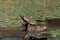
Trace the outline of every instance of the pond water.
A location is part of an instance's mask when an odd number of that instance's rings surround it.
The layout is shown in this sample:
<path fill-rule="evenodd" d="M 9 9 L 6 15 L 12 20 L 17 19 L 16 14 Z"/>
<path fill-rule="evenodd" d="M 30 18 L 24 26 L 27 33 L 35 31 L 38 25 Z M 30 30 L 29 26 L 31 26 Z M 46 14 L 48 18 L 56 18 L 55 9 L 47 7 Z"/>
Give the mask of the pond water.
<path fill-rule="evenodd" d="M 1 39 L 0 40 L 23 40 L 23 38 L 3 38 Z"/>
<path fill-rule="evenodd" d="M 3 38 L 1 39 L 0 40 L 23 40 L 23 38 Z M 60 40 L 60 37 L 54 37 L 56 38 L 52 38 L 51 40 Z"/>

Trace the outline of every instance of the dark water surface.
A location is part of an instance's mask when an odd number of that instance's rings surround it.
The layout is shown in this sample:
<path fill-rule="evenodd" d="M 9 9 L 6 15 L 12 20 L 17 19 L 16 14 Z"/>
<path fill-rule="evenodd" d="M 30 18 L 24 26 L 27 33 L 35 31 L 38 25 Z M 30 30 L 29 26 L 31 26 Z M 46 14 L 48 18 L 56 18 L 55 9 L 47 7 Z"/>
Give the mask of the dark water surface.
<path fill-rule="evenodd" d="M 1 39 L 0 40 L 23 40 L 23 38 L 3 38 Z"/>
<path fill-rule="evenodd" d="M 23 38 L 3 38 L 1 39 L 0 40 L 23 40 Z M 56 38 L 52 38 L 51 40 L 60 40 L 60 37 L 54 37 Z"/>

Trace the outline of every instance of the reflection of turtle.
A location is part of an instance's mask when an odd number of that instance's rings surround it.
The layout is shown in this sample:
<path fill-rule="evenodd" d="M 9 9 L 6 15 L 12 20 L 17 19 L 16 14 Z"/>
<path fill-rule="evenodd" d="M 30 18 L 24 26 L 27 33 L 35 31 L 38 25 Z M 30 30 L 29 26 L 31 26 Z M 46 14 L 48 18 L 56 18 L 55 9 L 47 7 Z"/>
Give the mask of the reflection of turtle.
<path fill-rule="evenodd" d="M 48 35 L 48 34 L 46 25 L 41 25 L 43 24 L 39 25 L 37 24 L 32 24 L 30 23 L 26 20 L 25 20 L 23 16 L 20 16 L 24 22 L 23 25 L 24 27 L 25 25 L 25 30 L 24 30 L 26 34 L 25 33 L 25 38 L 29 37 L 31 39 L 29 40 L 47 40 L 47 37 L 41 37 L 44 36 Z M 31 31 L 27 30 L 29 28 L 29 24 L 32 30 L 33 25 L 37 30 L 35 30 L 35 29 Z M 40 30 L 41 31 L 36 31 L 39 30 Z M 40 28 L 41 29 L 39 29 L 39 28 Z M 43 38 L 44 39 L 42 39 L 42 38 Z"/>

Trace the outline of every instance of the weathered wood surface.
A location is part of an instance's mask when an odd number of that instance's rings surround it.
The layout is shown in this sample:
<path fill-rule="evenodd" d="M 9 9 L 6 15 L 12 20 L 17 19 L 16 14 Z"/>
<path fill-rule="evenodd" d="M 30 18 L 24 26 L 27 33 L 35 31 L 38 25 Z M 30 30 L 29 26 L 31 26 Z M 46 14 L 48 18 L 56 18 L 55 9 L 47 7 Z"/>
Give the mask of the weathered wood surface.
<path fill-rule="evenodd" d="M 55 30 L 60 29 L 60 19 L 49 19 L 51 20 L 47 20 L 47 25 L 49 30 L 52 31 L 50 30 Z"/>
<path fill-rule="evenodd" d="M 0 29 L 0 33 L 3 33 L 1 34 L 0 34 L 2 38 L 3 37 L 21 37 L 25 35 L 25 32 L 22 31 L 22 29 L 17 29 L 11 28 L 13 29 Z"/>
<path fill-rule="evenodd" d="M 0 29 L 0 34 L 1 36 L 0 37 L 24 37 L 25 36 L 25 32 L 22 31 L 22 29 Z M 33 34 L 32 36 L 36 36 L 39 37 L 38 35 L 39 35 L 42 37 L 44 36 L 41 36 L 39 32 L 38 34 L 34 35 Z M 30 35 L 31 37 L 31 35 L 29 34 L 26 35 Z M 2 34 L 1 35 L 1 33 L 2 33 Z M 46 37 L 47 37 L 47 36 L 46 35 Z M 48 35 L 48 37 L 49 37 L 49 36 Z"/>

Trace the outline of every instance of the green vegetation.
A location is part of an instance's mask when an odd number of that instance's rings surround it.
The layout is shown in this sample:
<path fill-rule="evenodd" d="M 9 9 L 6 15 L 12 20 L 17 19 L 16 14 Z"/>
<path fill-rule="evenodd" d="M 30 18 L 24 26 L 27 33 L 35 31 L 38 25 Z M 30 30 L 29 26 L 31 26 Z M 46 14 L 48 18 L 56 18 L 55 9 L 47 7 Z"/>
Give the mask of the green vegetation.
<path fill-rule="evenodd" d="M 17 20 L 14 19 L 20 19 L 19 15 L 22 15 L 29 18 L 32 16 L 32 20 L 41 19 L 45 19 L 45 18 L 49 19 L 58 18 L 60 17 L 60 12 L 59 14 L 60 8 L 60 0 L 0 0 L 0 22 L 1 20 L 0 24 L 1 26 L 0 27 L 9 27 L 7 25 L 15 27 L 19 26 L 22 22 L 23 21 L 19 20 L 21 21 Z M 12 19 L 13 19 L 13 20 L 12 21 Z M 1 25 L 1 23 L 2 23 L 2 24 Z"/>
<path fill-rule="evenodd" d="M 60 30 L 55 30 L 57 31 L 50 31 L 50 33 L 51 33 L 53 37 L 57 37 L 60 36 Z"/>
<path fill-rule="evenodd" d="M 57 31 L 50 31 L 50 32 L 52 35 L 52 40 L 60 40 L 60 30 L 55 30 Z"/>

